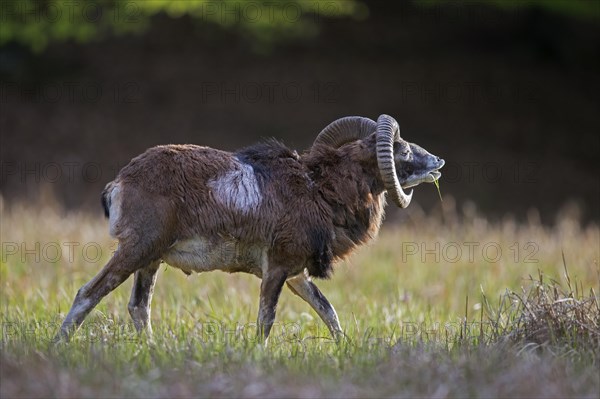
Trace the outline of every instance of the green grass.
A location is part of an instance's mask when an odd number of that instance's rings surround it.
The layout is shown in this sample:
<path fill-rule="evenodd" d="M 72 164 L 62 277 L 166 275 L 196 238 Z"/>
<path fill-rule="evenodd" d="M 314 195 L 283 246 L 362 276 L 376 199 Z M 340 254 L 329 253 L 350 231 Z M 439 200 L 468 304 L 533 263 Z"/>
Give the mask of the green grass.
<path fill-rule="evenodd" d="M 433 182 L 437 190 L 438 195 L 441 201 L 443 202 L 443 201 L 440 189 L 439 179 L 434 179 L 434 182 Z"/>
<path fill-rule="evenodd" d="M 127 312 L 131 278 L 99 304 L 70 343 L 55 345 L 51 342 L 78 289 L 106 263 L 115 244 L 108 236 L 106 220 L 83 213 L 64 213 L 51 206 L 0 205 L 2 220 L 2 252 L 0 267 L 1 397 L 97 396 L 176 397 L 290 397 L 474 396 L 597 397 L 600 387 L 600 310 L 598 306 L 600 229 L 595 224 L 584 228 L 570 218 L 559 219 L 554 227 L 516 223 L 510 219 L 494 224 L 474 213 L 461 214 L 448 210 L 453 199 L 446 198 L 444 211 L 424 217 L 415 212 L 402 226 L 388 220 L 378 239 L 338 266 L 332 280 L 316 282 L 337 310 L 347 338 L 338 344 L 332 341 L 325 326 L 309 307 L 285 288 L 278 308 L 277 323 L 266 348 L 256 343 L 254 322 L 258 311 L 259 280 L 252 276 L 217 272 L 189 276 L 169 267 L 161 267 L 153 302 L 153 338 L 136 336 Z M 95 249 L 103 249 L 97 260 Z"/>

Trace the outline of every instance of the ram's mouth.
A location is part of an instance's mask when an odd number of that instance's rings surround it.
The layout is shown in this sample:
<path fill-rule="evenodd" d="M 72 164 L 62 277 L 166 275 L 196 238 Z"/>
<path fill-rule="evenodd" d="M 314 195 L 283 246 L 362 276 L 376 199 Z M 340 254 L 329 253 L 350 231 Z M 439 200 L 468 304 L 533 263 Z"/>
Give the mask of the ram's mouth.
<path fill-rule="evenodd" d="M 417 175 L 413 175 L 407 178 L 401 185 L 403 189 L 410 188 L 418 185 L 422 183 L 432 183 L 438 180 L 441 176 L 441 172 L 436 170 L 434 171 L 428 172 L 421 174 Z"/>
<path fill-rule="evenodd" d="M 441 172 L 438 171 L 440 170 L 436 170 L 431 172 L 426 176 L 426 181 L 424 182 L 431 183 L 432 183 L 439 179 L 441 176 Z"/>

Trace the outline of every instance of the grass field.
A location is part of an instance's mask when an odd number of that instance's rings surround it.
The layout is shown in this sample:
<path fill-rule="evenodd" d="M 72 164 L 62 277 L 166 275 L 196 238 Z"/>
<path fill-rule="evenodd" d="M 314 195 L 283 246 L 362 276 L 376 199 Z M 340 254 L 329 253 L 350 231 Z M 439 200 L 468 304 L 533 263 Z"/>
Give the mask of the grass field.
<path fill-rule="evenodd" d="M 115 244 L 108 235 L 107 222 L 98 215 L 59 212 L 57 206 L 24 206 L 0 202 L 2 243 L 0 271 L 1 374 L 1 397 L 170 397 L 497 397 L 599 397 L 600 385 L 599 226 L 583 226 L 566 215 L 549 228 L 534 222 L 520 225 L 509 219 L 493 224 L 473 212 L 446 211 L 425 216 L 416 213 L 401 226 L 388 221 L 378 239 L 338 266 L 332 280 L 316 282 L 337 310 L 347 338 L 338 343 L 331 340 L 324 324 L 309 307 L 285 288 L 278 308 L 277 321 L 266 349 L 255 342 L 255 321 L 258 309 L 259 280 L 252 276 L 217 272 L 189 276 L 166 266 L 161 268 L 153 302 L 153 338 L 136 336 L 127 309 L 131 279 L 102 301 L 69 344 L 50 343 L 69 307 L 78 288 L 95 275 L 109 258 Z"/>

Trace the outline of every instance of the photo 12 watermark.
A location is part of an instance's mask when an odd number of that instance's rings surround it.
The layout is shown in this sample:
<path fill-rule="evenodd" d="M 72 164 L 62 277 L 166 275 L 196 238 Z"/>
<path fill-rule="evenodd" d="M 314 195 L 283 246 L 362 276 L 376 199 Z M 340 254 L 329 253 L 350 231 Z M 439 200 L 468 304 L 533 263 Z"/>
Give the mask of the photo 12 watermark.
<path fill-rule="evenodd" d="M 475 81 L 443 81 L 429 80 L 427 81 L 402 81 L 399 85 L 399 98 L 402 103 L 427 105 L 440 104 L 494 104 L 509 101 L 514 104 L 528 104 L 540 102 L 542 95 L 541 89 L 533 83 L 529 83 L 509 85 Z"/>
<path fill-rule="evenodd" d="M 8 182 L 17 184 L 42 183 L 46 184 L 65 183 L 69 184 L 107 182 L 114 179 L 127 162 L 107 164 L 90 160 L 83 162 L 68 161 L 60 162 L 11 161 L 4 161 L 0 162 L 0 183 L 4 184 Z"/>
<path fill-rule="evenodd" d="M 256 322 L 234 322 L 200 321 L 195 323 L 182 339 L 191 340 L 202 343 L 221 343 L 232 344 L 236 342 L 245 342 L 253 344 L 263 344 L 263 339 L 258 334 Z M 101 342 L 108 338 L 125 342 L 137 342 L 145 337 L 140 334 L 129 320 L 124 319 L 116 322 L 93 320 L 85 320 L 74 339 L 90 343 Z M 2 342 L 15 341 L 24 341 L 53 342 L 62 324 L 62 317 L 57 314 L 52 320 L 35 322 L 0 322 L 0 329 Z M 299 341 L 303 336 L 301 323 L 295 322 L 274 322 L 269 338 L 269 344 L 287 343 Z M 153 335 L 160 336 L 173 336 L 176 326 L 155 322 L 153 326 Z M 330 340 L 325 330 L 318 327 L 316 331 L 318 336 Z"/>
<path fill-rule="evenodd" d="M 514 262 L 515 264 L 524 263 L 538 263 L 539 259 L 536 257 L 540 249 L 539 244 L 533 241 L 529 241 L 524 243 L 515 242 L 507 247 L 503 247 L 500 243 L 492 241 L 482 242 L 471 241 L 455 242 L 410 242 L 404 241 L 401 246 L 401 262 L 406 263 L 410 262 L 444 264 L 463 263 L 469 264 L 496 263 L 503 261 Z"/>
<path fill-rule="evenodd" d="M 338 102 L 340 98 L 340 83 L 333 81 L 313 81 L 309 82 L 289 81 L 205 81 L 200 83 L 198 90 L 201 104 L 238 104 L 242 103 L 253 104 L 259 103 L 268 104 L 296 104 L 301 102 L 320 103 L 328 104 Z"/>
<path fill-rule="evenodd" d="M 502 162 L 488 161 L 464 161 L 458 162 L 448 159 L 442 170 L 443 182 L 451 184 L 461 182 L 469 184 L 488 184 L 509 183 L 517 185 L 538 183 L 542 166 L 539 162 L 530 160 L 518 160 Z"/>
<path fill-rule="evenodd" d="M 79 24 L 83 23 L 98 24 L 114 24 L 139 23 L 162 10 L 176 17 L 186 13 L 198 20 L 216 23 L 225 26 L 237 24 L 273 24 L 277 23 L 292 24 L 307 20 L 318 23 L 322 18 L 340 15 L 356 14 L 357 9 L 364 11 L 364 7 L 360 8 L 360 3 L 350 1 L 349 5 L 340 0 L 322 1 L 264 1 L 242 0 L 234 1 L 214 0 L 182 2 L 184 4 L 169 4 L 172 2 L 152 2 L 145 0 L 127 0 L 111 2 L 88 0 L 41 1 L 1 0 L 0 5 L 0 22 L 15 21 L 23 23 L 54 23 Z"/>
<path fill-rule="evenodd" d="M 0 104 L 19 103 L 48 104 L 96 104 L 102 102 L 110 102 L 114 104 L 136 104 L 141 102 L 143 98 L 142 86 L 140 82 L 135 80 L 128 80 L 113 82 L 86 80 L 82 81 L 71 80 L 67 81 L 52 81 L 41 83 L 14 81 L 0 81 Z"/>
<path fill-rule="evenodd" d="M 1 242 L 1 261 L 4 263 L 14 262 L 21 263 L 53 263 L 64 262 L 69 263 L 82 262 L 94 264 L 100 262 L 115 252 L 118 246 L 116 242 L 105 245 L 92 241 L 87 242 L 69 241 L 24 242 L 8 241 Z"/>
<path fill-rule="evenodd" d="M 76 24 L 85 23 L 99 24 L 108 22 L 115 23 L 139 23 L 144 14 L 143 1 L 131 1 L 127 0 L 112 2 L 95 1 L 91 0 L 37 1 L 3 0 L 0 3 L 0 22 L 6 22 L 10 21 L 24 23 Z"/>

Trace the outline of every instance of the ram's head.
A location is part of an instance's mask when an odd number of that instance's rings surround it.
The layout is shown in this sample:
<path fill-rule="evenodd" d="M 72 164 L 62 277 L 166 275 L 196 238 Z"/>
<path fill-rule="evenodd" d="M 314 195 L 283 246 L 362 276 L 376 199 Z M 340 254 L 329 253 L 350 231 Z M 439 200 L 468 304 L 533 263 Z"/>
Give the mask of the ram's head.
<path fill-rule="evenodd" d="M 430 153 L 418 145 L 413 143 L 407 143 L 409 147 L 408 154 L 400 155 L 400 145 L 395 144 L 394 150 L 396 167 L 398 178 L 403 189 L 413 187 L 423 183 L 433 183 L 441 177 L 440 169 L 444 166 L 445 162 L 444 160 Z"/>
<path fill-rule="evenodd" d="M 421 183 L 431 183 L 442 177 L 439 171 L 444 165 L 444 160 L 431 154 L 421 147 L 415 144 L 407 142 L 400 137 L 399 125 L 395 119 L 388 115 L 381 115 L 376 122 L 368 118 L 354 116 L 342 118 L 335 121 L 322 130 L 313 144 L 325 144 L 337 148 L 349 142 L 365 138 L 376 132 L 376 149 L 378 166 L 384 184 L 392 201 L 402 208 L 407 208 L 412 198 L 412 190 L 407 194 L 404 189 L 416 186 Z"/>

